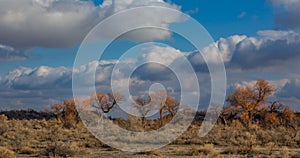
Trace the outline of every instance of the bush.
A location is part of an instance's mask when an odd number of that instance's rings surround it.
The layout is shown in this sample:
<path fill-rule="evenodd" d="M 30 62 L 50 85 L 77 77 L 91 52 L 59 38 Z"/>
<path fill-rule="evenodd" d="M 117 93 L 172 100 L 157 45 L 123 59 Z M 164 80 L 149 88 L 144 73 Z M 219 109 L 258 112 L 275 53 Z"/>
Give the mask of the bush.
<path fill-rule="evenodd" d="M 7 132 L 9 128 L 7 120 L 7 117 L 4 115 L 0 115 L 0 135 L 2 135 L 6 132 Z"/>
<path fill-rule="evenodd" d="M 218 151 L 215 148 L 213 144 L 206 144 L 200 147 L 194 146 L 192 148 L 192 155 L 195 156 L 200 156 L 204 154 L 205 155 L 208 157 L 214 158 L 212 157 L 218 157 L 220 155 Z"/>
<path fill-rule="evenodd" d="M 71 143 L 66 143 L 59 141 L 58 142 L 54 142 L 50 145 L 47 147 L 45 155 L 48 156 L 55 156 L 53 157 L 62 156 L 60 157 L 74 156 L 77 151 L 78 151 L 78 147 L 70 144 Z"/>
<path fill-rule="evenodd" d="M 57 120 L 63 122 L 64 127 L 67 128 L 75 128 L 75 127 L 79 122 L 80 120 L 79 115 L 76 109 L 75 101 L 72 99 L 70 100 L 65 100 L 62 105 L 58 104 L 55 104 L 51 106 L 52 111 L 56 116 Z"/>
<path fill-rule="evenodd" d="M 0 147 L 0 158 L 15 158 L 14 152 L 4 147 Z"/>

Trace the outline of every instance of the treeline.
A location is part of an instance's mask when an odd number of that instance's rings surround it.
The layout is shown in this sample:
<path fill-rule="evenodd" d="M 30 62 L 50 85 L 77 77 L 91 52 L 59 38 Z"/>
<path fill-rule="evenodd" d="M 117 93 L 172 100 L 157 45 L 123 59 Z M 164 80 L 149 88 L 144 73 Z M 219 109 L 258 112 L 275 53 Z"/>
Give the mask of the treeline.
<path fill-rule="evenodd" d="M 297 114 L 287 106 L 279 102 L 268 102 L 268 97 L 274 94 L 275 89 L 267 80 L 259 80 L 251 87 L 244 87 L 242 86 L 236 89 L 226 100 L 229 104 L 219 111 L 217 110 L 217 106 L 215 112 L 220 114 L 217 124 L 229 125 L 234 120 L 238 120 L 247 128 L 253 125 L 260 125 L 264 127 L 271 128 L 282 125 L 289 127 L 296 128 L 299 124 L 300 114 Z M 43 112 L 37 112 L 33 110 L 2 111 L 0 114 L 4 114 L 10 119 L 43 119 L 47 120 L 52 119 L 56 119 L 64 124 L 64 126 L 68 128 L 75 127 L 80 121 L 78 110 L 91 111 L 104 118 L 104 113 L 109 113 L 114 107 L 125 100 L 124 96 L 120 92 L 106 93 L 99 92 L 87 98 L 65 100 L 60 104 L 53 104 L 50 109 Z M 141 123 L 144 127 L 150 121 L 146 117 L 149 112 L 154 108 L 159 111 L 159 117 L 151 120 L 156 121 L 161 125 L 168 123 L 178 111 L 180 109 L 188 109 L 187 106 L 180 105 L 180 103 L 173 98 L 169 96 L 167 92 L 162 91 L 158 91 L 147 96 L 133 98 L 134 100 L 133 106 L 140 117 Z M 206 111 L 201 111 L 196 113 L 194 122 L 202 122 L 206 114 Z M 124 121 L 127 120 L 120 118 L 109 118 L 112 119 Z"/>
<path fill-rule="evenodd" d="M 42 119 L 48 120 L 52 119 L 56 117 L 54 113 L 50 112 L 41 111 L 39 112 L 32 109 L 27 109 L 29 110 L 14 110 L 4 111 L 0 111 L 0 115 L 4 115 L 10 120 L 14 119 L 17 120 L 35 120 L 33 119 L 40 120 L 44 120 Z"/>
<path fill-rule="evenodd" d="M 299 125 L 299 121 L 295 112 L 287 106 L 277 101 L 273 102 L 268 101 L 268 98 L 274 94 L 275 90 L 274 86 L 265 80 L 259 80 L 251 87 L 241 86 L 236 89 L 225 101 L 230 104 L 225 106 L 219 111 L 217 106 L 215 113 L 220 113 L 217 123 L 226 125 L 230 124 L 233 120 L 239 120 L 247 129 L 253 125 L 259 125 L 263 127 L 270 128 L 278 126 L 283 126 L 295 128 Z M 81 110 L 92 111 L 102 116 L 104 113 L 108 113 L 117 105 L 126 99 L 121 93 L 117 92 L 109 93 L 106 94 L 99 92 L 85 99 L 64 100 L 63 104 L 56 104 L 51 107 L 53 112 L 57 117 L 57 119 L 63 122 L 68 126 L 74 125 L 79 121 L 78 112 L 76 111 L 75 104 L 76 102 L 77 110 Z M 173 98 L 169 96 L 167 92 L 161 91 L 156 91 L 158 92 L 151 93 L 147 96 L 134 98 L 133 106 L 140 117 L 141 124 L 144 126 L 150 121 L 146 117 L 149 112 L 154 109 L 159 110 L 159 118 L 154 119 L 154 121 L 158 121 L 161 125 L 168 123 L 178 111 L 180 109 L 185 110 L 189 109 L 187 105 L 183 106 Z M 207 115 L 206 111 L 201 111 L 196 114 L 194 121 L 199 122 L 203 121 L 203 118 Z"/>

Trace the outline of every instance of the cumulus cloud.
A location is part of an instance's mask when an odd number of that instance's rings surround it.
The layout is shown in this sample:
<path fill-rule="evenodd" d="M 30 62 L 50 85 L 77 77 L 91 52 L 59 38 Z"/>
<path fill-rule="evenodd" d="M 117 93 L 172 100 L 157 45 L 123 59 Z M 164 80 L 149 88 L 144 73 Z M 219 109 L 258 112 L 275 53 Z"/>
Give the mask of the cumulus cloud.
<path fill-rule="evenodd" d="M 16 109 L 33 108 L 38 110 L 42 110 L 48 105 L 54 103 L 59 103 L 62 99 L 71 97 L 71 93 L 65 84 L 70 84 L 66 80 L 71 79 L 63 74 L 67 72 L 65 68 L 52 68 L 43 66 L 32 69 L 32 68 L 21 67 L 17 69 L 13 70 L 7 75 L 2 77 L 0 88 L 0 92 L 1 98 L 0 97 L 1 105 L 0 103 L 1 110 L 10 109 Z"/>
<path fill-rule="evenodd" d="M 273 87 L 274 85 L 275 91 L 275 93 L 281 93 L 285 86 L 290 83 L 290 80 L 288 79 L 283 79 L 279 80 L 269 80 L 269 82 Z M 249 81 L 243 81 L 233 84 L 234 86 L 234 88 L 244 87 L 248 87 L 250 88 L 255 86 L 253 85 L 255 85 L 257 81 L 255 80 L 251 80 Z"/>
<path fill-rule="evenodd" d="M 295 98 L 300 99 L 300 80 L 298 79 L 291 79 L 289 80 L 283 85 L 281 90 L 278 95 L 279 96 L 285 98 Z"/>
<path fill-rule="evenodd" d="M 300 29 L 300 23 L 299 19 L 300 15 L 300 1 L 298 0 L 268 0 L 271 2 L 275 9 L 275 21 L 276 25 L 280 28 L 285 28 L 297 30 L 299 31 Z"/>
<path fill-rule="evenodd" d="M 5 78 L 5 86 L 8 88 L 24 90 L 41 89 L 63 88 L 67 86 L 70 86 L 71 76 L 71 71 L 65 67 L 53 68 L 45 66 L 42 66 L 32 69 L 31 68 L 21 67 L 10 72 Z"/>
<path fill-rule="evenodd" d="M 221 38 L 216 42 L 206 47 L 201 50 L 203 54 L 207 54 L 209 62 L 213 62 L 216 57 L 215 57 L 219 52 L 222 57 L 228 71 L 235 70 L 245 70 L 258 71 L 256 70 L 278 71 L 293 70 L 298 71 L 294 65 L 300 58 L 300 34 L 296 32 L 292 31 L 279 31 L 267 30 L 265 31 L 259 31 L 257 37 L 248 37 L 244 35 L 237 35 L 226 38 Z M 196 52 L 190 54 L 188 58 L 195 67 L 199 70 L 204 67 L 205 63 L 203 58 L 201 54 Z"/>
<path fill-rule="evenodd" d="M 287 105 L 291 107 L 293 109 L 299 112 L 300 110 L 299 102 L 300 100 L 300 83 L 299 79 L 292 79 L 288 78 L 290 79 L 285 79 L 278 81 L 277 82 L 280 87 L 281 88 L 278 88 L 276 93 L 275 95 L 278 101 L 282 102 Z M 276 84 L 275 85 L 276 87 Z"/>
<path fill-rule="evenodd" d="M 141 63 L 156 62 L 163 64 L 145 65 L 133 73 L 131 82 L 135 89 L 139 91 L 148 90 L 149 86 L 158 81 L 175 92 L 179 91 L 178 81 L 172 78 L 176 78 L 172 72 L 162 65 L 171 65 L 177 62 L 183 56 L 187 57 L 196 71 L 200 81 L 202 79 L 201 97 L 205 96 L 203 105 L 207 105 L 209 96 L 209 87 L 202 94 L 202 90 L 208 85 L 204 85 L 211 80 L 206 72 L 202 73 L 205 68 L 206 64 L 199 52 L 182 52 L 173 48 L 165 46 L 156 46 L 154 45 L 141 50 L 137 60 L 111 61 L 94 61 L 75 69 L 63 67 L 54 68 L 43 66 L 35 68 L 29 68 L 21 67 L 12 71 L 8 75 L 0 77 L 1 85 L 0 92 L 6 102 L 11 102 L 11 106 L 17 103 L 8 100 L 9 97 L 12 100 L 19 100 L 18 104 L 22 103 L 27 104 L 31 103 L 41 105 L 45 103 L 45 99 L 52 102 L 56 100 L 68 98 L 72 97 L 71 83 L 72 72 L 80 75 L 81 83 L 85 87 L 89 88 L 91 85 L 83 83 L 90 83 L 91 78 L 87 77 L 95 70 L 97 70 L 95 77 L 97 88 L 106 91 L 110 90 L 110 83 L 112 71 L 117 63 L 121 65 L 115 70 L 117 79 L 116 86 L 122 89 L 126 84 L 126 74 L 130 72 L 130 69 Z M 202 53 L 206 54 L 208 61 L 215 62 L 215 55 L 219 52 L 225 63 L 228 72 L 236 69 L 247 70 L 260 73 L 262 69 L 278 73 L 287 70 L 287 72 L 293 71 L 299 74 L 298 68 L 294 65 L 299 58 L 300 34 L 294 31 L 276 31 L 268 30 L 266 31 L 259 31 L 257 37 L 248 37 L 244 35 L 237 35 L 226 38 L 222 38 L 207 47 L 202 49 Z M 295 100 L 300 99 L 298 91 L 300 83 L 296 79 L 300 76 L 294 76 L 294 81 L 290 78 L 270 82 L 277 88 L 276 97 L 294 106 Z M 234 87 L 229 87 L 229 91 L 234 89 L 239 85 L 246 85 L 250 86 L 254 84 L 254 81 L 234 83 Z M 190 81 L 188 76 L 184 83 L 186 87 L 191 87 L 195 84 Z M 247 72 L 240 71 L 241 76 L 239 81 L 249 80 L 242 74 Z M 186 71 L 184 69 L 176 69 L 182 72 Z M 230 77 L 229 82 L 235 82 Z"/>
<path fill-rule="evenodd" d="M 243 70 L 256 69 L 256 70 L 260 69 L 277 69 L 278 72 L 278 68 L 282 70 L 289 70 L 294 68 L 293 65 L 296 62 L 294 61 L 299 59 L 300 55 L 298 51 L 300 48 L 300 38 L 299 33 L 294 32 L 274 31 L 258 31 L 258 37 L 249 37 L 245 39 L 238 43 L 236 49 L 232 52 L 233 54 L 231 60 L 229 64 L 238 68 L 245 69 Z"/>
<path fill-rule="evenodd" d="M 12 47 L 3 45 L 0 44 L 0 62 L 10 61 L 23 60 L 27 59 L 28 57 L 27 52 L 26 54 L 26 50 L 20 49 L 16 49 Z"/>
<path fill-rule="evenodd" d="M 145 80 L 158 81 L 166 80 L 170 80 L 174 78 L 175 77 L 176 79 L 175 73 L 178 73 L 176 72 L 172 72 L 177 70 L 175 70 L 169 69 L 175 64 L 181 64 L 179 63 L 173 63 L 183 57 L 185 53 L 171 47 L 167 47 L 157 46 L 154 45 L 146 48 L 142 48 L 142 50 L 138 57 L 137 62 L 138 65 L 144 64 L 138 69 L 134 75 Z"/>
<path fill-rule="evenodd" d="M 60 100 L 70 98 L 72 97 L 72 73 L 77 76 L 80 90 L 83 95 L 91 95 L 86 93 L 90 91 L 93 86 L 96 85 L 96 90 L 107 92 L 111 90 L 111 79 L 114 86 L 119 90 L 128 90 L 128 77 L 130 77 L 130 88 L 134 94 L 138 95 L 148 91 L 152 84 L 159 83 L 165 86 L 166 89 L 171 89 L 174 95 L 179 96 L 182 86 L 187 93 L 196 94 L 193 90 L 195 87 L 195 79 L 193 80 L 189 71 L 183 67 L 181 68 L 180 62 L 176 72 L 171 71 L 167 67 L 175 63 L 182 57 L 184 57 L 185 53 L 170 47 L 151 46 L 147 49 L 143 49 L 136 61 L 131 59 L 118 61 L 93 61 L 74 69 L 66 67 L 53 67 L 41 66 L 34 68 L 21 67 L 11 71 L 10 73 L 4 76 L 1 76 L 0 93 L 4 98 L 0 99 L 0 102 L 15 105 L 12 101 L 18 100 L 20 105 L 22 104 L 27 107 L 30 103 L 34 105 L 43 105 L 48 100 L 52 100 L 47 105 Z M 140 67 L 130 76 L 131 69 L 142 63 L 147 63 L 150 62 L 157 62 L 166 67 L 160 67 L 156 65 L 145 65 Z M 184 74 L 183 82 L 180 84 L 177 78 L 180 73 Z M 113 73 L 115 74 L 115 78 L 110 78 Z M 92 83 L 93 79 L 94 74 L 95 76 L 95 82 Z"/>
<path fill-rule="evenodd" d="M 32 68 L 21 67 L 12 71 L 5 76 L 1 76 L 0 80 L 1 84 L 0 89 L 0 93 L 3 97 L 0 102 L 10 105 L 22 105 L 27 107 L 34 105 L 47 105 L 72 97 L 72 73 L 79 75 L 81 87 L 88 89 L 95 85 L 85 83 L 91 83 L 91 76 L 95 70 L 96 89 L 103 91 L 110 91 L 111 87 L 110 82 L 113 69 L 115 71 L 114 86 L 121 91 L 129 88 L 126 86 L 128 81 L 126 77 L 131 70 L 141 63 L 156 62 L 166 65 L 171 65 L 183 56 L 185 56 L 189 59 L 196 70 L 196 66 L 203 66 L 203 60 L 198 60 L 195 56 L 195 52 L 192 53 L 182 52 L 173 48 L 164 46 L 151 46 L 146 49 L 145 47 L 136 60 L 129 59 L 120 61 L 93 61 L 75 69 L 64 67 L 51 67 L 43 66 Z M 143 92 L 148 90 L 151 85 L 155 83 L 161 83 L 168 89 L 172 89 L 173 93 L 178 93 L 180 90 L 180 86 L 184 86 L 188 89 L 193 89 L 194 83 L 190 77 L 186 77 L 183 83 L 179 84 L 173 72 L 164 67 L 157 65 L 146 65 L 138 68 L 132 75 L 130 82 L 130 88 L 133 94 L 139 95 Z M 213 45 L 219 49 L 226 63 L 230 63 L 238 51 L 236 51 L 246 44 L 242 44 L 248 40 L 257 42 L 257 48 L 262 48 L 266 41 L 277 41 L 286 38 L 284 41 L 294 43 L 295 40 L 287 32 L 277 33 L 279 32 L 272 33 L 268 31 L 266 32 L 260 32 L 260 38 L 241 36 L 233 36 L 226 39 L 222 38 Z M 300 82 L 297 80 L 298 76 L 294 76 L 294 79 L 289 78 L 285 78 L 278 80 L 269 80 L 275 86 L 276 90 L 274 97 L 297 110 L 296 102 L 300 100 L 299 91 Z M 208 105 L 210 96 L 210 77 L 206 72 L 198 71 L 196 73 L 199 80 L 201 95 L 200 105 Z M 233 90 L 239 86 L 252 86 L 256 83 L 254 79 L 250 80 L 240 72 L 239 79 L 232 78 L 231 74 L 228 74 L 229 82 L 233 85 L 228 87 L 228 94 L 230 94 Z M 178 73 L 184 73 L 184 68 L 179 71 Z M 116 64 L 120 66 L 114 69 Z M 256 59 L 252 62 L 256 63 Z M 258 67 L 262 66 L 258 64 Z M 258 42 L 260 40 L 263 42 Z"/>
<path fill-rule="evenodd" d="M 176 59 L 181 57 L 182 56 L 184 52 L 182 52 L 179 50 L 175 49 L 171 47 L 165 47 L 153 45 L 153 46 L 145 48 L 142 49 L 142 53 L 139 55 L 139 59 L 138 61 L 142 63 L 147 62 L 155 62 L 163 64 L 167 66 L 172 64 Z"/>
<path fill-rule="evenodd" d="M 248 37 L 244 35 L 235 35 L 227 38 L 221 38 L 217 41 L 202 49 L 201 52 L 196 51 L 188 55 L 188 57 L 191 63 L 195 66 L 202 66 L 207 62 L 219 62 L 215 59 L 217 59 L 216 55 L 220 55 L 225 63 L 230 61 L 232 57 L 233 53 L 231 52 L 234 52 L 238 44 L 239 43 Z M 206 61 L 204 59 L 202 55 L 202 54 L 206 56 L 207 57 Z"/>
<path fill-rule="evenodd" d="M 104 91 L 108 91 L 110 89 L 103 89 L 109 87 L 108 84 L 104 84 L 104 80 L 107 83 L 110 75 L 107 71 L 111 70 L 111 65 L 115 61 L 107 61 L 103 62 L 93 61 L 77 69 L 70 68 L 66 67 L 53 67 L 41 66 L 34 68 L 20 67 L 11 71 L 5 76 L 1 76 L 0 85 L 0 95 L 2 96 L 0 99 L 1 104 L 0 105 L 2 107 L 9 107 L 14 109 L 28 107 L 37 109 L 42 110 L 49 105 L 55 103 L 60 103 L 62 100 L 72 98 L 72 73 L 79 74 L 82 80 L 81 81 L 82 87 L 87 88 L 91 88 L 92 85 L 87 84 L 92 79 L 88 77 L 93 74 L 93 71 L 97 69 L 96 76 L 96 84 L 100 83 L 106 85 L 101 87 Z M 85 89 L 81 89 L 84 91 Z"/>
<path fill-rule="evenodd" d="M 78 44 L 94 25 L 111 15 L 120 11 L 131 8 L 143 6 L 162 6 L 177 9 L 181 7 L 167 3 L 162 0 L 150 0 L 146 1 L 134 0 L 129 1 L 125 0 L 105 0 L 100 6 L 95 6 L 92 1 L 68 0 L 23 0 L 17 3 L 10 0 L 4 0 L 0 2 L 0 43 L 16 47 L 32 47 L 36 46 L 45 47 L 70 47 Z M 162 17 L 160 12 L 154 12 L 145 17 L 140 15 L 135 18 L 130 17 L 124 18 L 116 24 L 113 28 L 116 29 L 123 26 L 119 24 L 125 22 L 136 22 L 140 19 L 146 19 L 148 23 L 158 24 L 167 27 L 171 23 L 180 20 L 180 17 L 174 17 L 166 15 Z M 151 39 L 162 39 L 170 36 L 170 32 L 164 32 L 161 34 L 150 30 L 149 34 L 142 31 L 143 35 L 147 35 Z"/>
<path fill-rule="evenodd" d="M 238 86 L 248 86 L 250 87 L 254 85 L 257 79 L 269 79 L 276 89 L 276 93 L 274 94 L 273 98 L 286 104 L 299 111 L 299 106 L 296 104 L 300 101 L 299 94 L 299 83 L 298 81 L 300 72 L 297 66 L 296 66 L 300 58 L 300 34 L 295 31 L 285 31 L 265 30 L 263 31 L 258 31 L 256 36 L 250 37 L 243 35 L 236 35 L 226 38 L 221 38 L 214 43 L 201 50 L 204 54 L 208 53 L 209 61 L 214 61 L 216 52 L 220 53 L 226 66 L 228 86 L 227 94 L 231 94 Z M 198 73 L 207 72 L 206 64 L 203 58 L 199 52 L 193 52 L 187 56 Z"/>

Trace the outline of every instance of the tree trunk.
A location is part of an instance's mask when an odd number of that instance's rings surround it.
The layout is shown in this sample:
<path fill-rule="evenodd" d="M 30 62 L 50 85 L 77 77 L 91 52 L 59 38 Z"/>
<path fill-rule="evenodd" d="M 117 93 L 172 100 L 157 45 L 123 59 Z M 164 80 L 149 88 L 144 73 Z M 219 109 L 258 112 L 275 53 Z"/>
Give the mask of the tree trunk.
<path fill-rule="evenodd" d="M 163 122 L 163 118 L 162 111 L 163 113 L 163 108 L 161 108 L 160 111 L 160 124 L 161 126 Z"/>

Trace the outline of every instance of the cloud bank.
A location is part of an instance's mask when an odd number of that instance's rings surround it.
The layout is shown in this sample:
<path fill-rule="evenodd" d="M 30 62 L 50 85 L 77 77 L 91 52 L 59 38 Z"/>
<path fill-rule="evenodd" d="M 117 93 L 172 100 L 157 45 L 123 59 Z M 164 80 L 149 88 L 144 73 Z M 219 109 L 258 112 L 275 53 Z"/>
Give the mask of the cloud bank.
<path fill-rule="evenodd" d="M 62 99 L 72 98 L 72 72 L 81 75 L 83 87 L 90 88 L 90 85 L 84 83 L 89 83 L 91 78 L 86 77 L 92 75 L 93 70 L 97 69 L 95 78 L 97 89 L 103 91 L 109 91 L 112 72 L 116 63 L 121 64 L 116 70 L 117 74 L 115 79 L 118 81 L 115 86 L 119 87 L 120 89 L 126 85 L 126 74 L 139 63 L 159 61 L 167 66 L 177 61 L 181 56 L 185 56 L 191 63 L 197 74 L 199 81 L 201 93 L 202 105 L 209 103 L 210 89 L 210 78 L 207 71 L 202 71 L 206 65 L 200 54 L 196 52 L 183 52 L 167 46 L 153 46 L 143 49 L 136 60 L 108 61 L 109 60 L 99 61 L 93 61 L 76 69 L 64 67 L 58 67 L 54 68 L 50 67 L 42 66 L 35 68 L 29 68 L 21 67 L 0 78 L 1 86 L 0 94 L 5 96 L 0 103 L 7 103 L 7 105 L 19 105 L 14 102 L 18 100 L 26 105 L 40 105 L 58 102 Z M 280 31 L 276 32 L 264 31 L 260 31 L 257 37 L 235 36 L 220 39 L 214 44 L 202 49 L 203 53 L 209 53 L 214 49 L 219 49 L 226 64 L 228 74 L 228 78 L 230 83 L 245 81 L 239 84 L 246 85 L 251 85 L 254 81 L 250 82 L 248 77 L 242 75 L 248 72 L 259 72 L 261 71 L 281 74 L 283 70 L 296 69 L 292 76 L 282 76 L 282 79 L 274 80 L 270 80 L 277 90 L 276 97 L 296 109 L 300 110 L 296 105 L 296 101 L 300 99 L 299 91 L 300 87 L 300 83 L 297 79 L 300 74 L 295 67 L 288 63 L 293 62 L 298 56 L 297 49 L 291 49 L 285 53 L 270 48 L 276 44 L 280 47 L 297 46 L 298 40 L 298 34 L 294 32 L 288 32 Z M 145 65 L 133 73 L 131 81 L 137 90 L 148 90 L 149 86 L 158 81 L 174 92 L 178 92 L 180 88 L 176 79 L 173 73 L 164 67 L 156 64 L 152 65 Z M 186 87 L 193 87 L 194 83 L 190 82 L 188 76 L 184 83 Z M 240 76 L 238 81 L 231 74 L 236 73 Z M 233 87 L 228 87 L 229 94 L 237 84 Z M 267 60 L 276 61 L 271 63 Z M 277 66 L 277 69 L 272 68 Z M 184 72 L 185 70 L 179 70 Z"/>
<path fill-rule="evenodd" d="M 7 45 L 14 47 L 21 48 L 36 47 L 61 48 L 72 47 L 80 43 L 86 35 L 95 25 L 111 15 L 126 9 L 144 6 L 161 6 L 180 10 L 179 6 L 173 4 L 167 3 L 162 0 L 149 0 L 145 1 L 135 0 L 104 0 L 102 4 L 96 7 L 92 1 L 68 0 L 23 0 L 17 3 L 10 0 L 2 0 L 0 3 L 0 44 Z M 136 22 L 145 18 L 150 23 L 161 25 L 167 27 L 171 23 L 183 20 L 178 17 L 165 15 L 163 19 L 160 12 L 154 12 L 150 15 L 146 16 L 138 16 L 134 19 L 128 17 L 117 22 L 111 28 L 117 29 L 123 26 L 119 24 L 125 22 Z M 158 33 L 159 31 L 148 30 L 148 33 L 143 31 L 143 36 L 153 39 L 162 39 L 170 37 L 171 33 L 167 32 Z M 108 31 L 113 31 L 113 29 Z"/>
<path fill-rule="evenodd" d="M 29 57 L 27 53 L 26 54 L 26 50 L 22 49 L 17 49 L 9 46 L 1 45 L 0 43 L 0 62 L 15 61 L 24 60 L 28 58 Z"/>

